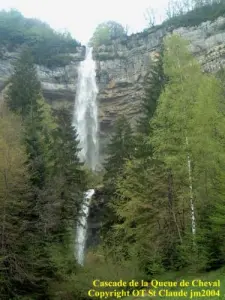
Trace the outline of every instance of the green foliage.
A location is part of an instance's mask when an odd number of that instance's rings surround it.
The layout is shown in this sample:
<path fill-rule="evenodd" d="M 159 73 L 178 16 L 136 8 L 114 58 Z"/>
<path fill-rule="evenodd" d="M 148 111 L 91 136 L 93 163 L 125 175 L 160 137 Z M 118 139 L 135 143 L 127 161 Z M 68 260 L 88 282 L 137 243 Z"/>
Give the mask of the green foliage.
<path fill-rule="evenodd" d="M 26 50 L 22 52 L 19 58 L 16 62 L 14 66 L 14 72 L 9 80 L 10 84 L 10 88 L 8 90 L 7 96 L 7 101 L 9 106 L 11 110 L 20 114 L 24 117 L 28 114 L 29 111 L 33 112 L 37 104 L 37 99 L 41 93 L 41 86 L 39 81 L 37 75 L 32 56 L 29 50 Z"/>
<path fill-rule="evenodd" d="M 152 133 L 152 128 L 151 130 L 150 122 L 155 112 L 158 102 L 159 97 L 163 90 L 164 90 L 165 86 L 168 81 L 168 77 L 164 75 L 163 62 L 163 46 L 161 49 L 156 60 L 151 67 L 149 74 L 146 76 L 145 80 L 144 91 L 144 95 L 141 102 L 141 111 L 142 115 L 139 119 L 137 123 L 136 133 L 135 136 L 136 150 L 134 154 L 136 158 L 147 159 L 152 156 L 152 147 L 149 141 L 149 137 Z"/>
<path fill-rule="evenodd" d="M 111 201 L 115 200 L 116 192 L 116 182 L 117 178 L 121 175 L 122 171 L 127 159 L 131 158 L 131 156 L 134 150 L 134 143 L 132 131 L 130 124 L 124 116 L 120 116 L 117 120 L 114 127 L 110 142 L 107 148 L 107 157 L 104 165 L 105 169 L 105 173 L 103 177 L 105 200 L 106 204 L 103 219 L 102 235 L 105 237 L 105 242 L 111 245 L 110 237 L 107 233 L 111 228 L 117 218 L 114 212 L 114 210 L 111 206 Z"/>
<path fill-rule="evenodd" d="M 110 44 L 110 42 L 114 39 L 122 37 L 127 34 L 126 33 L 125 30 L 122 25 L 114 21 L 110 21 L 99 24 L 98 26 L 97 26 L 91 39 L 89 43 L 91 46 L 96 47 L 97 47 L 103 44 L 105 45 Z"/>
<path fill-rule="evenodd" d="M 153 116 L 157 106 L 157 101 L 164 88 L 165 85 L 168 80 L 165 75 L 164 73 L 163 66 L 163 47 L 158 54 L 158 57 L 151 68 L 150 72 L 146 78 L 144 88 L 145 93 L 141 103 L 141 110 L 142 116 L 138 121 L 137 127 L 137 131 L 146 135 L 150 135 L 150 121 Z"/>
<path fill-rule="evenodd" d="M 115 261 L 133 261 L 144 274 L 148 278 L 154 274 L 158 274 L 166 270 L 175 270 L 187 267 L 197 270 L 215 268 L 224 263 L 224 255 L 222 250 L 224 246 L 224 219 L 223 215 L 224 199 L 225 154 L 224 150 L 225 138 L 224 115 L 224 88 L 221 81 L 210 75 L 202 72 L 200 66 L 187 49 L 188 43 L 175 34 L 164 40 L 164 54 L 162 58 L 161 71 L 156 70 L 152 79 L 156 83 L 152 86 L 149 81 L 148 98 L 144 98 L 143 117 L 137 128 L 136 141 L 139 141 L 138 154 L 133 151 L 114 178 L 115 184 L 108 206 L 109 212 L 106 227 L 110 231 L 110 235 L 103 235 L 105 250 L 108 254 L 117 256 Z M 166 81 L 161 87 L 158 74 L 163 74 Z M 196 232 L 192 229 L 196 226 Z M 117 149 L 119 154 L 119 143 Z M 195 218 L 193 223 L 193 212 Z"/>
<path fill-rule="evenodd" d="M 117 120 L 115 124 L 114 130 L 112 134 L 111 139 L 106 152 L 107 156 L 104 166 L 106 171 L 104 178 L 104 181 L 112 190 L 114 185 L 115 179 L 120 175 L 126 160 L 130 158 L 133 151 L 133 146 L 134 146 L 131 126 L 125 117 L 121 115 Z"/>
<path fill-rule="evenodd" d="M 68 53 L 72 53 L 76 52 L 76 47 L 80 44 L 74 39 L 73 39 L 69 33 L 60 33 L 56 32 L 48 25 L 36 19 L 32 19 L 26 18 L 19 12 L 14 10 L 7 12 L 3 10 L 0 13 L 0 33 L 1 39 L 0 44 L 0 48 L 5 47 L 10 51 L 14 51 L 17 47 L 26 45 L 30 48 L 33 55 L 35 63 L 42 65 L 45 65 L 49 67 L 59 66 L 63 66 L 67 64 L 70 60 Z"/>
<path fill-rule="evenodd" d="M 186 211 L 185 216 L 189 216 L 187 202 L 188 204 L 190 196 L 189 191 L 191 185 L 193 189 L 195 205 L 194 212 L 198 221 L 197 224 L 196 247 L 200 247 L 197 253 L 195 248 L 192 251 L 193 262 L 199 259 L 199 255 L 204 253 L 210 260 L 209 256 L 213 255 L 208 248 L 213 236 L 209 239 L 211 228 L 210 215 L 215 213 L 212 203 L 219 202 L 222 197 L 223 185 L 220 180 L 224 175 L 223 169 L 224 159 L 224 153 L 223 149 L 225 133 L 224 123 L 222 109 L 222 91 L 220 83 L 212 76 L 201 72 L 199 64 L 192 57 L 185 46 L 185 42 L 181 40 L 177 35 L 165 41 L 166 53 L 164 63 L 165 72 L 170 79 L 169 83 L 160 98 L 157 113 L 153 121 L 154 131 L 154 135 L 152 141 L 155 151 L 155 157 L 164 161 L 169 169 L 170 167 L 173 172 L 174 190 L 177 196 L 177 206 L 178 210 Z M 191 237 L 188 233 L 188 226 L 192 226 L 187 218 L 183 226 L 184 230 L 184 240 L 186 252 L 190 245 L 190 241 L 187 237 Z M 188 159 L 191 163 L 191 170 L 188 166 Z M 191 172 L 191 180 L 189 176 L 188 171 Z"/>
<path fill-rule="evenodd" d="M 177 240 L 177 234 L 172 239 L 172 232 L 174 228 L 174 223 L 169 220 L 170 209 L 168 205 L 167 194 L 167 173 L 163 164 L 152 159 L 152 147 L 149 141 L 149 135 L 152 136 L 152 129 L 150 123 L 156 109 L 159 96 L 163 91 L 168 78 L 164 73 L 163 66 L 163 49 L 161 49 L 158 59 L 154 63 L 148 76 L 145 82 L 145 94 L 142 100 L 141 107 L 142 117 L 138 120 L 136 132 L 134 136 L 135 148 L 122 166 L 122 170 L 115 179 L 116 185 L 116 196 L 110 201 L 111 217 L 115 215 L 111 224 L 111 236 L 105 241 L 109 248 L 110 253 L 117 253 L 117 260 L 122 257 L 126 261 L 135 261 L 139 269 L 145 274 L 154 274 L 162 271 L 165 266 L 171 265 L 176 256 L 171 249 L 174 248 Z M 157 238 L 164 229 L 169 233 L 165 236 L 161 235 L 161 239 Z"/>
<path fill-rule="evenodd" d="M 0 290 L 1 298 L 5 297 L 15 290 L 18 283 L 31 279 L 31 275 L 29 269 L 29 262 L 25 257 L 23 247 L 26 251 L 25 243 L 30 234 L 25 229 L 23 224 L 27 221 L 26 211 L 27 209 L 27 202 L 30 190 L 27 184 L 27 171 L 24 165 L 26 157 L 24 147 L 20 145 L 22 131 L 20 119 L 9 112 L 7 108 L 1 105 L 0 130 L 0 145 L 1 149 L 0 154 L 0 187 L 1 225 L 0 236 L 1 242 L 0 261 L 0 278 L 1 286 Z M 23 211 L 23 218 L 20 217 Z"/>
<path fill-rule="evenodd" d="M 171 18 L 167 20 L 162 23 L 162 26 L 178 28 L 179 27 L 189 27 L 196 26 L 202 23 L 203 22 L 216 20 L 219 16 L 224 16 L 225 12 L 225 5 L 224 1 L 215 1 L 211 4 L 201 5 L 196 7 L 192 10 L 187 12 L 188 13 L 178 15 Z"/>
<path fill-rule="evenodd" d="M 83 164 L 79 161 L 78 154 L 79 149 L 78 146 L 79 142 L 77 139 L 77 134 L 75 129 L 72 125 L 72 115 L 68 108 L 61 108 L 53 112 L 58 126 L 53 132 L 54 144 L 51 150 L 51 155 L 52 165 L 50 174 L 50 178 L 57 185 L 57 189 L 59 193 L 62 205 L 61 210 L 61 216 L 62 224 L 59 226 L 67 228 L 68 224 L 73 229 L 73 225 L 77 218 L 81 203 L 83 199 L 83 194 L 87 187 L 86 173 L 83 168 Z"/>
<path fill-rule="evenodd" d="M 29 52 L 23 52 L 15 67 L 15 71 L 11 78 L 8 92 L 7 103 L 10 109 L 17 114 L 22 121 L 21 135 L 15 136 L 20 128 L 15 122 L 10 123 L 4 118 L 1 128 L 0 146 L 3 151 L 2 163 L 7 162 L 5 166 L 0 164 L 0 168 L 14 170 L 15 182 L 11 183 L 11 174 L 7 183 L 2 176 L 3 187 L 2 214 L 7 220 L 7 228 L 3 221 L 2 242 L 6 243 L 4 250 L 0 255 L 2 260 L 2 268 L 0 264 L 1 296 L 6 294 L 6 299 L 12 296 L 19 297 L 27 296 L 33 299 L 48 299 L 55 297 L 50 292 L 49 287 L 59 281 L 66 283 L 71 273 L 76 271 L 76 263 L 72 249 L 74 243 L 73 228 L 78 216 L 78 211 L 83 198 L 83 194 L 87 187 L 86 173 L 78 158 L 78 142 L 76 132 L 72 125 L 72 116 L 68 109 L 63 108 L 53 111 L 43 98 L 40 89 L 40 83 L 37 78 L 35 69 Z M 5 229 L 11 240 L 6 241 Z M 19 241 L 14 246 L 12 242 L 14 238 Z M 5 253 L 12 250 L 12 257 Z M 5 197 L 4 195 L 10 195 L 15 190 L 15 195 Z M 12 160 L 10 156 L 10 147 L 12 147 Z M 3 210 L 7 202 L 7 212 Z M 13 133 L 7 136 L 6 130 Z"/>
<path fill-rule="evenodd" d="M 122 248 L 121 254 L 125 260 L 135 259 L 141 271 L 146 274 L 153 274 L 162 269 L 166 251 L 176 245 L 173 243 L 174 239 L 171 234 L 174 224 L 170 220 L 169 210 L 167 196 L 167 182 L 165 170 L 163 170 L 163 166 L 156 162 L 152 161 L 147 166 L 144 161 L 134 159 L 126 163 L 122 177 L 118 178 L 117 183 L 117 191 L 120 196 L 119 201 L 115 201 L 113 204 L 119 222 L 113 226 L 114 228 L 112 238 L 116 238 L 115 245 L 119 242 Z M 166 232 L 166 236 L 159 233 Z M 112 245 L 112 252 L 114 250 Z"/>

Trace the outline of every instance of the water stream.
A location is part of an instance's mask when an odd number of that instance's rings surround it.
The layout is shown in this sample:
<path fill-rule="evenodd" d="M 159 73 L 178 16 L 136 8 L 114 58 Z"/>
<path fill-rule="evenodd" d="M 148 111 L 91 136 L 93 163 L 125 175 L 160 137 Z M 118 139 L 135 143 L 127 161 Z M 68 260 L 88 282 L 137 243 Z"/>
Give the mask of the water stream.
<path fill-rule="evenodd" d="M 76 96 L 74 108 L 74 115 L 73 124 L 77 131 L 81 149 L 80 154 L 80 160 L 84 162 L 90 169 L 95 170 L 98 164 L 98 155 L 99 151 L 98 146 L 98 114 L 96 97 L 97 97 L 98 90 L 96 82 L 96 67 L 95 62 L 92 58 L 92 48 L 86 48 L 86 53 L 85 60 L 81 62 L 78 71 L 78 80 Z M 81 209 L 81 214 L 79 218 L 77 226 L 75 254 L 77 260 L 79 264 L 83 265 L 85 249 L 87 228 L 87 223 L 91 198 L 95 192 L 94 189 L 89 189 L 85 194 Z"/>

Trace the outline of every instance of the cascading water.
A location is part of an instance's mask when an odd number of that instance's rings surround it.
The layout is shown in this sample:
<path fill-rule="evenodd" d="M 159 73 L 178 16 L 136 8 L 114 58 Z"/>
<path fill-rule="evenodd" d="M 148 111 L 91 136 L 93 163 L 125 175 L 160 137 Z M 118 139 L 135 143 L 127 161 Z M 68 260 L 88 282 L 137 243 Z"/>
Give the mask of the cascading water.
<path fill-rule="evenodd" d="M 97 103 L 96 99 L 98 91 L 96 81 L 95 62 L 92 58 L 92 48 L 86 48 L 86 53 L 85 60 L 81 62 L 78 71 L 78 82 L 74 110 L 74 117 L 73 124 L 76 128 L 80 144 L 81 151 L 80 152 L 80 160 L 86 163 L 87 166 L 93 170 L 95 170 L 98 163 L 98 122 Z M 83 203 L 81 209 L 81 215 L 78 221 L 76 239 L 76 250 L 75 255 L 79 264 L 83 265 L 86 240 L 87 222 L 91 198 L 95 192 L 94 189 L 89 189 L 85 194 Z"/>
<path fill-rule="evenodd" d="M 86 239 L 87 227 L 87 220 L 89 212 L 90 202 L 91 198 L 95 192 L 94 189 L 91 189 L 87 191 L 84 196 L 84 201 L 82 205 L 82 214 L 77 225 L 76 245 L 76 256 L 78 263 L 82 265 L 84 260 L 84 255 Z"/>
<path fill-rule="evenodd" d="M 78 78 L 77 95 L 75 100 L 74 117 L 74 126 L 76 127 L 80 144 L 81 151 L 80 152 L 80 159 L 86 162 L 87 166 L 94 170 L 98 163 L 98 141 L 97 137 L 98 131 L 98 119 L 96 98 L 97 96 L 98 90 L 96 82 L 96 73 L 95 69 L 96 67 L 95 62 L 92 58 L 92 48 L 86 48 L 86 55 L 85 60 L 81 62 L 78 71 Z"/>

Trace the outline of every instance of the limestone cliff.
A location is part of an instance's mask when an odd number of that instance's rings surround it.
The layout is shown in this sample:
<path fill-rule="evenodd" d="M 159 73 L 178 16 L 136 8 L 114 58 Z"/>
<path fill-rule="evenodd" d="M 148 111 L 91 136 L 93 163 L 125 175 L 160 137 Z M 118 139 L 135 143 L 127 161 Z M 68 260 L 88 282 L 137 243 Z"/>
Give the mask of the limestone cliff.
<path fill-rule="evenodd" d="M 123 114 L 127 115 L 133 124 L 138 116 L 140 100 L 143 94 L 143 87 L 144 79 L 155 56 L 156 55 L 163 37 L 172 33 L 178 33 L 184 38 L 190 41 L 190 49 L 200 62 L 204 70 L 214 72 L 218 70 L 221 65 L 225 66 L 225 18 L 221 17 L 213 22 L 208 21 L 203 23 L 198 26 L 173 29 L 169 30 L 165 28 L 151 29 L 141 33 L 131 35 L 125 38 L 112 41 L 111 45 L 103 45 L 94 50 L 93 54 L 96 61 L 97 69 L 97 80 L 99 88 L 98 100 L 99 104 L 100 132 L 101 140 L 104 145 L 108 138 L 110 131 L 115 120 L 118 115 Z"/>
<path fill-rule="evenodd" d="M 110 131 L 115 120 L 118 115 L 123 114 L 127 115 L 133 124 L 138 116 L 140 101 L 143 94 L 143 85 L 145 77 L 156 55 L 163 37 L 173 32 L 178 33 L 184 38 L 190 41 L 190 49 L 200 62 L 204 70 L 214 72 L 218 70 L 221 65 L 225 66 L 225 17 L 221 17 L 212 22 L 208 21 L 194 27 L 186 27 L 174 29 L 162 28 L 151 29 L 121 39 L 115 40 L 109 45 L 105 46 L 103 45 L 93 50 L 93 54 L 96 61 L 96 77 L 99 89 L 98 99 L 99 105 L 100 135 L 100 145 L 101 153 L 104 152 L 103 144 L 107 143 Z M 71 58 L 70 64 L 64 67 L 50 68 L 37 65 L 37 69 L 42 86 L 44 95 L 49 102 L 53 104 L 59 103 L 65 101 L 73 105 L 76 92 L 77 76 L 77 71 L 80 61 L 84 59 L 85 53 L 85 46 L 77 47 L 77 53 L 70 54 Z M 3 88 L 12 71 L 11 63 L 18 57 L 19 51 L 13 52 L 1 51 L 0 56 L 0 92 Z"/>
<path fill-rule="evenodd" d="M 69 54 L 71 58 L 70 64 L 63 67 L 49 68 L 42 66 L 38 65 L 36 66 L 41 83 L 44 95 L 48 102 L 54 105 L 59 102 L 65 101 L 73 104 L 76 91 L 76 86 L 78 73 L 77 71 L 80 61 L 84 60 L 85 54 L 85 47 L 83 46 L 81 47 L 77 47 L 77 53 L 73 53 Z M 9 77 L 13 70 L 12 63 L 17 59 L 19 55 L 20 49 L 15 52 L 1 51 L 0 60 L 0 93 L 6 84 Z"/>

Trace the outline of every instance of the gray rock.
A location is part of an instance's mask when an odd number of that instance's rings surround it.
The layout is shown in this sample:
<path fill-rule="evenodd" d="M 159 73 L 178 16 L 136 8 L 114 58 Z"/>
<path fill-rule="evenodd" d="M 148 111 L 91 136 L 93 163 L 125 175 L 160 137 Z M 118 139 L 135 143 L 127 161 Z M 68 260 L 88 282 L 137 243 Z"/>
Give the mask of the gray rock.
<path fill-rule="evenodd" d="M 78 52 L 69 54 L 71 58 L 70 64 L 63 67 L 49 68 L 40 65 L 36 65 L 37 71 L 42 85 L 43 93 L 46 98 L 50 103 L 54 103 L 54 101 L 67 101 L 73 103 L 76 92 L 77 75 L 78 68 L 80 61 L 84 59 L 85 51 L 85 47 L 78 47 Z M 3 49 L 0 56 L 0 92 L 4 87 L 7 80 L 12 73 L 13 69 L 12 64 L 19 56 L 20 50 L 16 52 L 8 52 Z"/>
<path fill-rule="evenodd" d="M 193 27 L 180 28 L 173 30 L 167 30 L 164 28 L 150 29 L 144 32 L 138 33 L 125 38 L 112 41 L 111 45 L 103 45 L 97 48 L 93 51 L 93 55 L 96 60 L 97 78 L 99 89 L 98 99 L 99 103 L 100 133 L 102 148 L 102 153 L 104 148 L 103 145 L 107 144 L 109 134 L 116 119 L 119 115 L 124 114 L 131 120 L 131 124 L 134 125 L 139 115 L 140 107 L 140 101 L 143 95 L 143 87 L 144 79 L 151 65 L 155 59 L 155 55 L 159 49 L 160 44 L 163 38 L 173 33 L 177 33 L 190 42 L 190 50 L 197 58 L 205 71 L 216 72 L 221 66 L 225 66 L 225 18 L 221 17 L 213 22 L 208 21 Z"/>
<path fill-rule="evenodd" d="M 205 71 L 216 72 L 221 66 L 225 66 L 225 17 L 221 17 L 213 22 L 208 21 L 201 24 L 199 26 L 180 28 L 174 30 L 164 28 L 152 29 L 113 41 L 110 45 L 103 45 L 93 50 L 93 55 L 96 62 L 96 78 L 99 89 L 98 99 L 99 105 L 100 135 L 100 147 L 102 154 L 104 151 L 104 146 L 107 144 L 111 130 L 116 118 L 121 114 L 125 114 L 134 126 L 140 114 L 140 101 L 143 95 L 143 86 L 145 77 L 155 59 L 155 56 L 164 37 L 169 35 L 173 32 L 179 34 L 190 42 L 190 50 L 197 58 Z M 73 105 L 76 93 L 77 75 L 79 62 L 84 59 L 85 51 L 85 47 L 78 47 L 78 52 L 74 54 L 70 54 L 71 58 L 70 64 L 64 67 L 50 69 L 43 66 L 37 66 L 38 73 L 42 86 L 44 95 L 49 102 L 53 104 L 60 103 L 64 101 L 68 102 Z M 8 52 L 3 49 L 0 54 L 0 92 L 3 88 L 12 71 L 11 63 L 18 57 L 19 51 L 15 52 Z"/>

